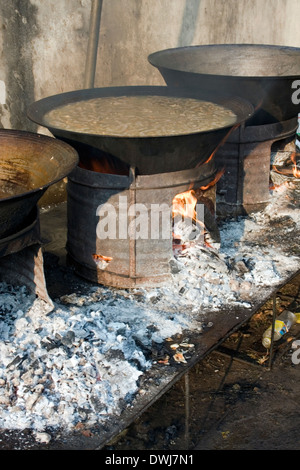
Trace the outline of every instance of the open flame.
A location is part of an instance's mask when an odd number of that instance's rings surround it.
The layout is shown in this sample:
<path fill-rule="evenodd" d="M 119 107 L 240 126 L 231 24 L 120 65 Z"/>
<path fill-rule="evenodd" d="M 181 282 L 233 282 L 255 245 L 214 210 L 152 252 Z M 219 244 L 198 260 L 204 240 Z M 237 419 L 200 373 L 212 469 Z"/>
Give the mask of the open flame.
<path fill-rule="evenodd" d="M 297 158 L 296 160 L 297 153 L 295 152 L 293 152 L 291 156 L 291 160 L 293 163 L 294 164 L 293 168 L 292 172 L 293 170 L 293 176 L 296 178 L 300 178 L 300 170 L 298 170 L 297 165 Z"/>
<path fill-rule="evenodd" d="M 194 189 L 190 189 L 186 191 L 175 196 L 173 200 L 172 207 L 172 216 L 174 221 L 176 216 L 186 217 L 190 219 L 203 229 L 203 234 L 205 231 L 205 226 L 203 222 L 197 219 L 197 212 L 196 207 L 198 199 Z M 196 166 L 204 165 L 210 162 L 218 150 L 228 139 L 231 133 L 237 129 L 240 125 L 239 123 L 231 128 L 222 140 L 204 163 L 200 163 Z M 225 173 L 225 169 L 221 169 L 217 174 L 213 180 L 206 185 L 199 188 L 200 190 L 205 191 L 214 186 Z M 178 250 L 178 248 L 184 249 L 185 245 L 181 242 L 180 238 L 177 238 L 177 235 L 173 233 L 173 249 Z M 209 244 L 205 241 L 203 242 L 209 246 Z"/>
<path fill-rule="evenodd" d="M 225 169 L 221 169 L 216 175 L 214 179 L 205 186 L 201 186 L 200 190 L 204 191 L 215 185 L 218 182 L 225 172 Z"/>
<path fill-rule="evenodd" d="M 197 194 L 200 189 L 200 192 L 204 192 L 211 187 L 215 186 L 226 170 L 223 169 L 217 173 L 213 180 L 212 180 L 206 185 L 201 187 L 196 190 L 190 189 L 184 192 L 177 194 L 174 198 L 172 204 L 172 214 L 173 220 L 179 216 L 183 219 L 189 219 L 200 229 L 202 234 L 204 234 L 206 229 L 204 222 L 198 219 L 197 208 L 198 199 Z M 175 252 L 180 251 L 186 248 L 186 244 L 182 242 L 181 238 L 177 234 L 173 232 L 173 248 Z M 210 247 L 210 245 L 204 238 L 204 244 Z"/>
<path fill-rule="evenodd" d="M 183 221 L 185 218 L 189 218 L 193 223 L 197 224 L 197 211 L 196 213 L 197 198 L 194 190 L 190 190 L 177 194 L 174 198 L 172 204 L 172 214 L 173 222 L 179 215 Z M 186 243 L 182 239 L 181 235 L 176 234 L 174 229 L 173 234 L 173 251 L 178 254 L 187 247 Z M 204 226 L 202 225 L 202 226 L 204 230 Z"/>
<path fill-rule="evenodd" d="M 97 267 L 102 270 L 106 269 L 108 265 L 112 260 L 114 258 L 98 254 L 93 254 L 92 257 Z"/>
<path fill-rule="evenodd" d="M 231 133 L 237 129 L 240 125 L 241 124 L 237 124 L 232 127 L 219 143 L 215 149 L 204 163 L 205 164 L 209 162 L 214 156 L 216 154 L 220 147 L 224 145 L 224 144 L 228 139 Z M 201 166 L 201 163 L 200 164 Z"/>
<path fill-rule="evenodd" d="M 187 246 L 186 242 L 182 238 L 182 234 L 177 234 L 175 226 L 175 220 L 179 215 L 182 220 L 186 220 L 186 218 L 190 219 L 193 224 L 197 224 L 197 211 L 196 213 L 197 198 L 194 190 L 190 190 L 177 194 L 174 198 L 172 204 L 172 215 L 174 227 L 173 230 L 173 253 L 178 254 L 184 250 Z M 204 226 L 202 225 L 202 226 L 204 230 Z"/>
<path fill-rule="evenodd" d="M 197 220 L 196 207 L 197 202 L 197 198 L 194 190 L 189 190 L 178 194 L 174 197 L 172 205 L 172 217 L 174 218 L 179 215 L 185 217 L 189 218 L 195 221 Z"/>
<path fill-rule="evenodd" d="M 296 178 L 300 178 L 300 170 L 298 169 L 297 160 L 298 153 L 294 151 L 294 152 L 291 153 L 290 158 L 291 162 L 293 166 L 291 170 L 291 168 L 280 168 L 280 170 L 277 166 L 273 165 L 272 170 L 280 174 L 282 174 L 286 176 L 292 176 Z"/>
<path fill-rule="evenodd" d="M 178 215 L 190 218 L 196 222 L 200 222 L 197 219 L 196 205 L 198 200 L 194 189 L 191 189 L 184 192 L 178 194 L 174 197 L 173 201 L 172 210 L 172 215 L 174 219 Z M 226 170 L 222 169 L 216 175 L 213 180 L 206 185 L 199 188 L 200 190 L 205 191 L 216 184 L 222 176 Z"/>

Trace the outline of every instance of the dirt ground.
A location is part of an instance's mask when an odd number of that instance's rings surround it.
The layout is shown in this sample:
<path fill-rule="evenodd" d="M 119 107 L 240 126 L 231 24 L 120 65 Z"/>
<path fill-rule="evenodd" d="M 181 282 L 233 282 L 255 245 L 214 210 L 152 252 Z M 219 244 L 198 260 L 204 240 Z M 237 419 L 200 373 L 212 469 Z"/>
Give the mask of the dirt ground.
<path fill-rule="evenodd" d="M 300 426 L 300 365 L 293 358 L 298 350 L 294 341 L 300 338 L 300 325 L 296 324 L 280 341 L 275 343 L 271 361 L 266 349 L 261 344 L 262 334 L 272 321 L 272 298 L 248 323 L 237 332 L 232 334 L 219 348 L 211 353 L 175 385 L 141 417 L 105 448 L 111 450 L 266 450 L 300 450 L 299 430 Z M 279 314 L 285 307 L 294 312 L 300 311 L 300 275 L 276 294 L 276 307 Z"/>

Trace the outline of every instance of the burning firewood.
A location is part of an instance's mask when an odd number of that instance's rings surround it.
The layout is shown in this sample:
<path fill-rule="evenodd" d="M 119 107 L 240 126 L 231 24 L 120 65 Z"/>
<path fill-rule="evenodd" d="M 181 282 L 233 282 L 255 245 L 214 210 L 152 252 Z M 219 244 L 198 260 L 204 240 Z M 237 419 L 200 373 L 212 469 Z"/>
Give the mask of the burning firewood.
<path fill-rule="evenodd" d="M 104 270 L 112 260 L 114 258 L 97 254 L 92 254 L 93 258 L 98 268 Z"/>

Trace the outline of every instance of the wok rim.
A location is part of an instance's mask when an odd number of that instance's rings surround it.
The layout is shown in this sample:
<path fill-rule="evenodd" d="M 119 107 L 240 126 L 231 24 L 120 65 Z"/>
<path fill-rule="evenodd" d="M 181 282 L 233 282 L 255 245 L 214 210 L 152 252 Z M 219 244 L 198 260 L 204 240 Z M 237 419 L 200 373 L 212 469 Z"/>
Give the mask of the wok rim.
<path fill-rule="evenodd" d="M 298 52 L 300 57 L 300 47 L 265 44 L 258 44 L 240 43 L 234 44 L 230 43 L 223 44 L 217 43 L 219 44 L 209 44 L 185 46 L 163 49 L 152 53 L 148 55 L 148 61 L 154 67 L 166 70 L 179 72 L 203 76 L 211 78 L 214 77 L 230 79 L 236 79 L 244 81 L 249 80 L 255 80 L 259 81 L 266 80 L 285 80 L 289 79 L 292 80 L 299 79 L 300 75 L 300 63 L 299 66 L 299 74 L 295 75 L 294 74 L 288 75 L 237 75 L 217 73 L 194 72 L 185 70 L 181 68 L 176 68 L 164 65 L 155 61 L 166 55 L 172 53 L 176 54 L 176 51 L 192 50 L 208 48 L 230 48 L 234 49 L 251 48 L 281 50 L 285 50 L 289 52 Z"/>
<path fill-rule="evenodd" d="M 8 136 L 12 138 L 12 139 L 17 136 L 27 138 L 36 142 L 41 140 L 46 142 L 53 143 L 59 148 L 62 148 L 69 152 L 69 158 L 73 157 L 73 161 L 68 163 L 68 169 L 61 173 L 61 176 L 58 176 L 45 184 L 36 188 L 18 194 L 0 198 L 0 206 L 2 202 L 6 202 L 24 199 L 29 196 L 40 192 L 42 196 L 45 191 L 51 186 L 56 183 L 57 183 L 67 176 L 78 163 L 79 159 L 78 152 L 70 145 L 54 137 L 47 136 L 40 133 L 36 133 L 28 131 L 11 129 L 0 129 L 0 141 L 2 135 Z"/>
<path fill-rule="evenodd" d="M 90 136 L 95 138 L 108 139 L 122 139 L 133 140 L 161 139 L 181 137 L 192 135 L 202 135 L 231 128 L 238 125 L 252 117 L 255 112 L 254 106 L 247 100 L 238 96 L 228 98 L 224 95 L 222 100 L 221 96 L 214 101 L 211 99 L 205 100 L 197 96 L 196 90 L 189 90 L 186 88 L 179 89 L 171 86 L 158 86 L 139 85 L 135 86 L 127 86 L 101 87 L 89 89 L 81 89 L 53 95 L 41 99 L 31 104 L 27 111 L 27 116 L 34 122 L 48 129 L 52 132 L 67 133 L 71 136 L 74 135 Z M 89 132 L 78 132 L 53 126 L 46 123 L 44 118 L 46 113 L 52 110 L 73 102 L 83 101 L 98 97 L 94 95 L 100 92 L 106 93 L 99 96 L 135 96 L 139 95 L 148 96 L 146 95 L 156 96 L 155 92 L 162 93 L 158 96 L 188 97 L 217 104 L 226 107 L 226 103 L 239 103 L 245 107 L 241 112 L 243 116 L 237 117 L 237 121 L 233 124 L 202 131 L 191 132 L 163 135 L 129 136 L 110 134 L 97 134 Z M 68 99 L 69 97 L 71 101 L 65 101 L 58 106 L 51 107 L 52 103 L 61 98 Z M 75 96 L 83 95 L 82 100 L 75 100 Z M 114 92 L 122 93 L 117 95 L 113 94 Z M 49 109 L 42 109 L 50 105 Z M 126 94 L 129 90 L 131 94 Z M 109 92 L 113 93 L 111 94 L 105 94 Z"/>

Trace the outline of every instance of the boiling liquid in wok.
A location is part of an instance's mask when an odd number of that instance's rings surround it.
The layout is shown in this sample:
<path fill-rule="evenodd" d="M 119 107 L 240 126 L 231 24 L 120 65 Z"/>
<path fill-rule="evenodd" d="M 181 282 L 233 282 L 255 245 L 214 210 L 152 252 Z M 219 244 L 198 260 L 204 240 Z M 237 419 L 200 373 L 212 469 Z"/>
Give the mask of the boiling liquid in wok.
<path fill-rule="evenodd" d="M 157 96 L 143 96 L 100 97 L 88 100 L 71 103 L 52 110 L 45 115 L 45 121 L 48 126 L 75 132 L 109 136 L 132 137 L 153 137 L 196 133 L 233 125 L 236 121 L 236 116 L 232 111 L 214 103 L 188 98 Z"/>

